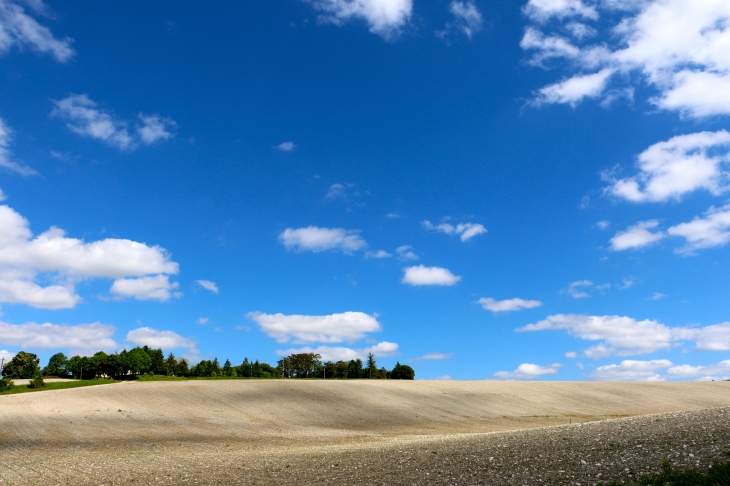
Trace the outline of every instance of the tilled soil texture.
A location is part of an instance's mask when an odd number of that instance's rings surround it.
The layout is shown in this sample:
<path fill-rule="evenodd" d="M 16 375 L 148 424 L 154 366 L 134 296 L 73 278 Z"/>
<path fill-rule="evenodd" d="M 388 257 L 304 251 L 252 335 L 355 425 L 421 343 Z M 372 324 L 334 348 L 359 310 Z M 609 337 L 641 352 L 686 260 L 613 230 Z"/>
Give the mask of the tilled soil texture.
<path fill-rule="evenodd" d="M 729 382 L 636 384 L 616 383 L 386 382 L 271 381 L 241 381 L 130 383 L 0 397 L 0 484 L 493 484 L 588 484 L 658 469 L 664 456 L 677 465 L 706 467 L 730 445 L 730 410 L 718 407 L 730 405 Z M 653 413 L 660 415 L 586 422 L 624 415 L 643 415 Z"/>

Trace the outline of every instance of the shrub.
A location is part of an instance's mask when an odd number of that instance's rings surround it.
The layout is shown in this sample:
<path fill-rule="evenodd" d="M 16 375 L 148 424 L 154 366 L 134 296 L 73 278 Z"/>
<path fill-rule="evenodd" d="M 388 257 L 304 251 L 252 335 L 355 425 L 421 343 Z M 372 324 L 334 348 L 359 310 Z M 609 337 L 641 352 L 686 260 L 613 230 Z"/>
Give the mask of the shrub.
<path fill-rule="evenodd" d="M 28 388 L 41 388 L 45 387 L 45 383 L 43 379 L 42 375 L 39 370 L 31 380 L 28 386 Z"/>
<path fill-rule="evenodd" d="M 3 377 L 5 378 L 0 379 L 0 392 L 1 392 L 12 389 L 15 386 L 13 381 L 7 377 Z"/>

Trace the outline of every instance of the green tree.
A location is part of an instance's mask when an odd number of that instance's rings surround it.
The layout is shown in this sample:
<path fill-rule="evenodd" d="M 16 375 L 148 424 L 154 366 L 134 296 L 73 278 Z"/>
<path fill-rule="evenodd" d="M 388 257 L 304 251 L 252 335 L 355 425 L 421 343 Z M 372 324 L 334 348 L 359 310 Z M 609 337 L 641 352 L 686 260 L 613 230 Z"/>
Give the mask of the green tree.
<path fill-rule="evenodd" d="M 401 365 L 398 361 L 390 374 L 392 379 L 396 379 L 415 380 L 415 372 L 410 366 L 406 365 Z"/>
<path fill-rule="evenodd" d="M 47 376 L 66 377 L 68 374 L 66 367 L 68 362 L 68 359 L 64 353 L 55 353 L 49 360 L 48 365 L 44 368 L 42 373 Z"/>
<path fill-rule="evenodd" d="M 39 370 L 40 372 L 39 365 L 40 360 L 36 354 L 19 351 L 4 367 L 2 373 L 4 377 L 21 379 L 28 378 L 33 378 Z"/>
<path fill-rule="evenodd" d="M 134 375 L 143 374 L 150 370 L 151 363 L 151 359 L 147 352 L 142 348 L 137 347 L 130 350 L 127 354 L 127 364 L 130 372 Z"/>
<path fill-rule="evenodd" d="M 372 352 L 369 352 L 368 355 L 366 368 L 367 372 L 367 376 L 366 377 L 370 379 L 374 378 L 378 378 L 378 370 L 377 366 L 376 361 Z"/>
<path fill-rule="evenodd" d="M 164 375 L 166 370 L 164 354 L 162 349 L 152 349 L 145 345 L 143 348 L 150 358 L 150 365 L 147 371 L 150 371 L 157 375 Z"/>
<path fill-rule="evenodd" d="M 165 361 L 165 371 L 167 375 L 174 375 L 177 367 L 178 363 L 173 353 L 171 351 Z"/>
<path fill-rule="evenodd" d="M 233 372 L 233 371 L 230 360 L 227 359 L 224 364 L 223 369 L 223 375 L 228 377 L 232 376 Z"/>
<path fill-rule="evenodd" d="M 190 376 L 190 372 L 188 362 L 187 360 L 183 358 L 178 361 L 174 372 L 175 376 Z"/>
<path fill-rule="evenodd" d="M 359 359 L 355 360 L 351 360 L 348 364 L 347 378 L 361 378 L 363 375 L 363 365 L 362 360 Z"/>

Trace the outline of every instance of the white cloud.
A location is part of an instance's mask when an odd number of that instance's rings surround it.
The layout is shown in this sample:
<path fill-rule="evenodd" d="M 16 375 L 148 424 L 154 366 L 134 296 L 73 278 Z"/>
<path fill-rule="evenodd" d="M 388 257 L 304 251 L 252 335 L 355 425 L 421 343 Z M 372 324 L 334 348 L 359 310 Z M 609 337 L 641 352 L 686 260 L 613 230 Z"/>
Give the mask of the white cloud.
<path fill-rule="evenodd" d="M 544 375 L 548 375 L 557 374 L 562 365 L 561 363 L 556 363 L 543 366 L 530 363 L 522 363 L 515 371 L 499 371 L 493 374 L 495 377 L 503 379 L 525 380 L 538 378 Z"/>
<path fill-rule="evenodd" d="M 596 223 L 595 226 L 601 230 L 605 230 L 606 229 L 610 226 L 610 222 L 606 220 L 601 220 Z"/>
<path fill-rule="evenodd" d="M 0 0 L 0 54 L 6 53 L 14 46 L 21 48 L 28 47 L 39 52 L 51 54 L 58 62 L 66 62 L 72 58 L 75 53 L 71 46 L 73 40 L 67 37 L 60 40 L 54 37 L 51 31 L 27 14 L 23 8 L 15 3 L 8 0 Z M 36 2 L 36 11 L 41 10 L 42 2 Z"/>
<path fill-rule="evenodd" d="M 118 297 L 127 298 L 132 297 L 138 300 L 151 300 L 166 301 L 173 297 L 179 297 L 183 295 L 175 290 L 180 286 L 177 282 L 169 282 L 169 276 L 165 275 L 157 275 L 134 278 L 124 278 L 115 280 L 112 285 L 110 292 Z"/>
<path fill-rule="evenodd" d="M 730 33 L 727 24 L 730 17 L 730 3 L 724 0 L 657 0 L 635 1 L 615 0 L 599 2 L 594 7 L 583 4 L 580 0 L 529 0 L 524 12 L 533 20 L 554 31 L 547 36 L 529 26 L 521 44 L 523 48 L 536 51 L 531 62 L 538 65 L 551 58 L 565 58 L 572 69 L 579 73 L 575 77 L 583 77 L 586 71 L 593 73 L 608 69 L 620 71 L 623 75 L 612 78 L 614 82 L 632 86 L 646 84 L 657 90 L 658 95 L 648 100 L 661 109 L 676 111 L 685 116 L 697 118 L 730 113 L 730 59 L 727 55 Z M 558 47 L 559 32 L 569 28 L 576 16 L 595 21 L 602 13 L 606 19 L 605 35 L 598 41 L 577 47 L 565 41 Z M 575 103 L 575 98 L 566 97 L 562 102 Z M 551 18 L 559 20 L 550 24 L 545 23 Z"/>
<path fill-rule="evenodd" d="M 205 317 L 202 317 L 197 320 L 197 324 L 202 325 L 206 325 L 210 322 L 209 318 Z"/>
<path fill-rule="evenodd" d="M 315 9 L 321 12 L 320 21 L 341 25 L 354 19 L 366 21 L 371 32 L 380 35 L 385 38 L 390 38 L 398 34 L 408 21 L 412 12 L 412 0 L 306 0 L 313 5 Z"/>
<path fill-rule="evenodd" d="M 16 355 L 7 350 L 0 350 L 0 359 L 4 359 L 4 363 L 7 363 Z"/>
<path fill-rule="evenodd" d="M 103 141 L 117 148 L 124 150 L 132 150 L 138 147 L 140 142 L 148 145 L 160 140 L 166 140 L 174 135 L 167 128 L 175 129 L 176 124 L 173 120 L 155 115 L 147 115 L 140 113 L 138 117 L 141 123 L 136 128 L 136 136 L 129 134 L 126 122 L 116 119 L 108 112 L 98 108 L 98 105 L 85 94 L 73 94 L 64 99 L 53 102 L 56 108 L 51 112 L 51 116 L 57 116 L 68 121 L 67 126 L 74 133 Z"/>
<path fill-rule="evenodd" d="M 611 248 L 615 251 L 621 251 L 629 249 L 638 249 L 655 243 L 667 236 L 661 232 L 650 232 L 659 225 L 657 220 L 649 220 L 640 222 L 628 228 L 624 231 L 619 232 L 610 240 Z"/>
<path fill-rule="evenodd" d="M 174 136 L 174 132 L 168 131 L 168 127 L 173 130 L 177 125 L 175 121 L 169 118 L 163 118 L 158 115 L 145 115 L 141 113 L 138 116 L 143 125 L 137 127 L 137 133 L 142 142 L 149 145 L 161 140 L 166 140 Z"/>
<path fill-rule="evenodd" d="M 707 380 L 713 379 L 718 380 L 725 380 L 730 379 L 730 360 L 726 360 L 716 364 L 700 366 L 683 365 L 673 366 L 666 371 L 669 378 L 688 378 L 692 377 Z"/>
<path fill-rule="evenodd" d="M 31 168 L 12 159 L 12 154 L 9 148 L 10 142 L 12 138 L 12 131 L 7 125 L 4 120 L 0 119 L 0 167 L 8 171 L 14 172 L 24 176 L 34 175 L 38 173 Z"/>
<path fill-rule="evenodd" d="M 168 277 L 162 274 L 172 275 L 178 273 L 178 264 L 172 261 L 168 252 L 157 246 L 152 247 L 145 244 L 123 239 L 107 239 L 88 243 L 78 239 L 66 237 L 64 231 L 54 227 L 34 237 L 29 228 L 29 222 L 8 206 L 0 205 L 0 302 L 22 303 L 36 307 L 55 309 L 73 307 L 81 299 L 74 291 L 74 283 L 82 279 L 95 278 L 106 278 L 143 277 L 154 273 L 159 281 Z M 40 287 L 35 280 L 40 276 L 53 279 L 55 283 L 46 287 Z M 120 284 L 123 291 L 126 284 Z"/>
<path fill-rule="evenodd" d="M 434 380 L 441 380 L 446 381 L 453 380 L 453 377 L 449 376 L 451 375 L 445 374 L 447 375 L 443 375 L 432 378 L 429 379 Z"/>
<path fill-rule="evenodd" d="M 615 72 L 612 68 L 606 68 L 598 72 L 584 75 L 577 75 L 554 84 L 541 88 L 533 102 L 537 106 L 545 104 L 569 104 L 574 107 L 586 98 L 597 98 L 601 96 L 605 90 L 609 79 Z"/>
<path fill-rule="evenodd" d="M 656 301 L 661 300 L 667 297 L 667 296 L 668 295 L 657 292 L 653 292 L 652 296 L 648 299 Z"/>
<path fill-rule="evenodd" d="M 566 357 L 570 359 L 574 359 L 578 357 L 578 354 L 575 352 L 571 352 L 573 351 L 564 353 L 565 357 Z"/>
<path fill-rule="evenodd" d="M 321 342 L 327 343 L 354 342 L 364 338 L 366 333 L 381 331 L 381 327 L 375 317 L 361 312 L 346 312 L 337 314 L 318 316 L 300 315 L 268 314 L 254 312 L 247 315 L 257 323 L 263 332 L 282 343 L 292 340 L 296 343 Z"/>
<path fill-rule="evenodd" d="M 586 280 L 582 280 L 580 281 L 575 281 L 569 284 L 567 291 L 570 296 L 576 299 L 585 298 L 592 296 L 582 289 L 593 287 L 593 282 Z"/>
<path fill-rule="evenodd" d="M 289 251 L 307 251 L 318 252 L 330 250 L 333 251 L 340 251 L 347 254 L 363 249 L 368 245 L 362 238 L 357 230 L 347 230 L 340 228 L 322 228 L 314 226 L 309 227 L 296 229 L 288 228 L 280 234 L 279 239 Z"/>
<path fill-rule="evenodd" d="M 209 291 L 213 293 L 217 294 L 219 293 L 219 289 L 215 283 L 211 281 L 207 280 L 196 280 L 196 281 L 200 286 Z"/>
<path fill-rule="evenodd" d="M 668 350 L 677 344 L 677 340 L 689 336 L 682 328 L 671 328 L 653 320 L 638 321 L 630 317 L 614 316 L 593 316 L 569 314 L 559 314 L 547 317 L 544 321 L 518 328 L 517 332 L 529 332 L 551 330 L 564 330 L 578 338 L 591 341 L 600 341 L 600 343 L 587 349 L 584 353 L 586 357 L 597 359 L 610 356 L 623 356 L 645 354 L 660 350 Z"/>
<path fill-rule="evenodd" d="M 388 251 L 383 250 L 380 250 L 376 251 L 369 251 L 365 253 L 365 258 L 374 258 L 376 259 L 389 258 L 393 256 L 393 254 L 386 252 Z"/>
<path fill-rule="evenodd" d="M 448 353 L 432 352 L 434 353 L 429 353 L 417 358 L 412 358 L 411 361 L 430 360 L 441 360 L 450 359 L 454 357 L 453 353 Z"/>
<path fill-rule="evenodd" d="M 458 0 L 452 0 L 449 6 L 449 11 L 454 17 L 454 21 L 447 24 L 445 30 L 441 32 L 437 32 L 437 35 L 442 36 L 451 30 L 457 30 L 463 32 L 470 40 L 473 35 L 481 30 L 483 22 L 482 16 L 475 4 L 473 0 L 460 1 Z"/>
<path fill-rule="evenodd" d="M 584 5 L 581 0 L 529 0 L 523 11 L 526 15 L 537 21 L 544 22 L 554 17 L 561 19 L 568 17 L 583 17 L 594 20 L 598 18 L 598 14 L 594 8 Z"/>
<path fill-rule="evenodd" d="M 515 298 L 498 301 L 492 298 L 481 298 L 477 301 L 485 310 L 489 310 L 496 313 L 497 312 L 513 311 L 517 310 L 535 308 L 543 304 L 537 300 L 528 300 L 517 298 Z"/>
<path fill-rule="evenodd" d="M 697 344 L 696 349 L 699 351 L 730 351 L 730 321 L 724 323 L 707 326 L 703 328 L 692 329 L 692 337 L 696 340 Z"/>
<path fill-rule="evenodd" d="M 291 141 L 285 141 L 276 146 L 275 148 L 281 151 L 288 152 L 292 151 L 298 146 Z"/>
<path fill-rule="evenodd" d="M 408 267 L 404 269 L 404 276 L 401 282 L 415 286 L 428 285 L 434 285 L 449 286 L 454 285 L 462 278 L 451 273 L 448 269 L 440 267 L 427 267 L 423 265 Z"/>
<path fill-rule="evenodd" d="M 686 246 L 677 250 L 678 253 L 691 254 L 696 250 L 726 245 L 730 240 L 730 203 L 720 208 L 711 207 L 702 218 L 696 217 L 690 222 L 680 224 L 670 227 L 667 231 L 668 235 L 684 237 L 686 241 Z"/>
<path fill-rule="evenodd" d="M 420 258 L 413 251 L 413 247 L 409 245 L 403 245 L 396 248 L 397 258 L 402 261 L 408 261 L 417 260 Z"/>
<path fill-rule="evenodd" d="M 435 231 L 444 233 L 448 235 L 459 235 L 462 242 L 468 241 L 468 240 L 477 235 L 487 233 L 486 229 L 482 224 L 466 223 L 460 223 L 455 226 L 448 223 L 442 223 L 434 226 L 430 221 L 426 220 L 423 223 L 424 228 Z"/>
<path fill-rule="evenodd" d="M 40 350 L 64 348 L 69 350 L 74 354 L 91 354 L 100 350 L 112 351 L 117 349 L 118 345 L 112 337 L 116 329 L 113 325 L 102 324 L 98 322 L 90 324 L 68 325 L 62 325 L 47 323 L 41 324 L 30 322 L 18 325 L 11 324 L 0 321 L 0 341 L 3 345 L 16 346 L 26 349 Z"/>
<path fill-rule="evenodd" d="M 356 349 L 345 347 L 319 346 L 315 348 L 309 347 L 297 348 L 293 348 L 285 350 L 277 350 L 278 356 L 285 356 L 296 353 L 311 353 L 320 354 L 322 361 L 347 361 L 360 359 L 363 360 L 367 358 L 368 354 L 372 352 L 375 357 L 390 357 L 398 354 L 398 344 L 389 342 L 380 342 L 373 346 L 369 347 Z"/>
<path fill-rule="evenodd" d="M 664 359 L 662 360 L 639 361 L 637 360 L 625 360 L 618 364 L 612 364 L 599 367 L 590 375 L 592 379 L 604 381 L 664 381 L 666 378 L 658 373 L 674 365 L 671 361 Z"/>
<path fill-rule="evenodd" d="M 628 289 L 636 285 L 636 280 L 633 276 L 628 278 L 624 278 L 622 279 L 622 283 L 619 287 L 619 289 L 624 290 Z"/>
<path fill-rule="evenodd" d="M 193 339 L 186 338 L 172 331 L 166 330 L 158 330 L 148 327 L 141 327 L 128 332 L 125 340 L 138 346 L 148 346 L 152 348 L 161 348 L 166 351 L 182 348 L 197 352 L 196 347 L 196 343 Z"/>
<path fill-rule="evenodd" d="M 635 176 L 615 181 L 606 191 L 613 195 L 634 202 L 660 202 L 672 199 L 679 200 L 683 195 L 699 189 L 704 189 L 716 196 L 728 189 L 727 182 L 730 172 L 725 168 L 730 159 L 730 132 L 723 130 L 715 132 L 702 132 L 676 136 L 666 141 L 652 145 L 639 155 L 637 166 L 640 172 Z"/>

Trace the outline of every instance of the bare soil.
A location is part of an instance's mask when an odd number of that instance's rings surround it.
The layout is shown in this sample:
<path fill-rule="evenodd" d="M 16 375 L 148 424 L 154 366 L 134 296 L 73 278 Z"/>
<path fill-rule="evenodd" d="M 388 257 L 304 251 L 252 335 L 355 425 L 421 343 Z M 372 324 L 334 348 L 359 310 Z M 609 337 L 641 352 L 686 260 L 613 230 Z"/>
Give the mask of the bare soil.
<path fill-rule="evenodd" d="M 661 383 L 509 382 L 232 380 L 220 381 L 132 382 L 0 397 L 0 484 L 538 484 L 591 484 L 603 480 L 628 477 L 658 468 L 664 456 L 680 466 L 708 467 L 730 444 L 730 384 L 730 382 Z"/>

